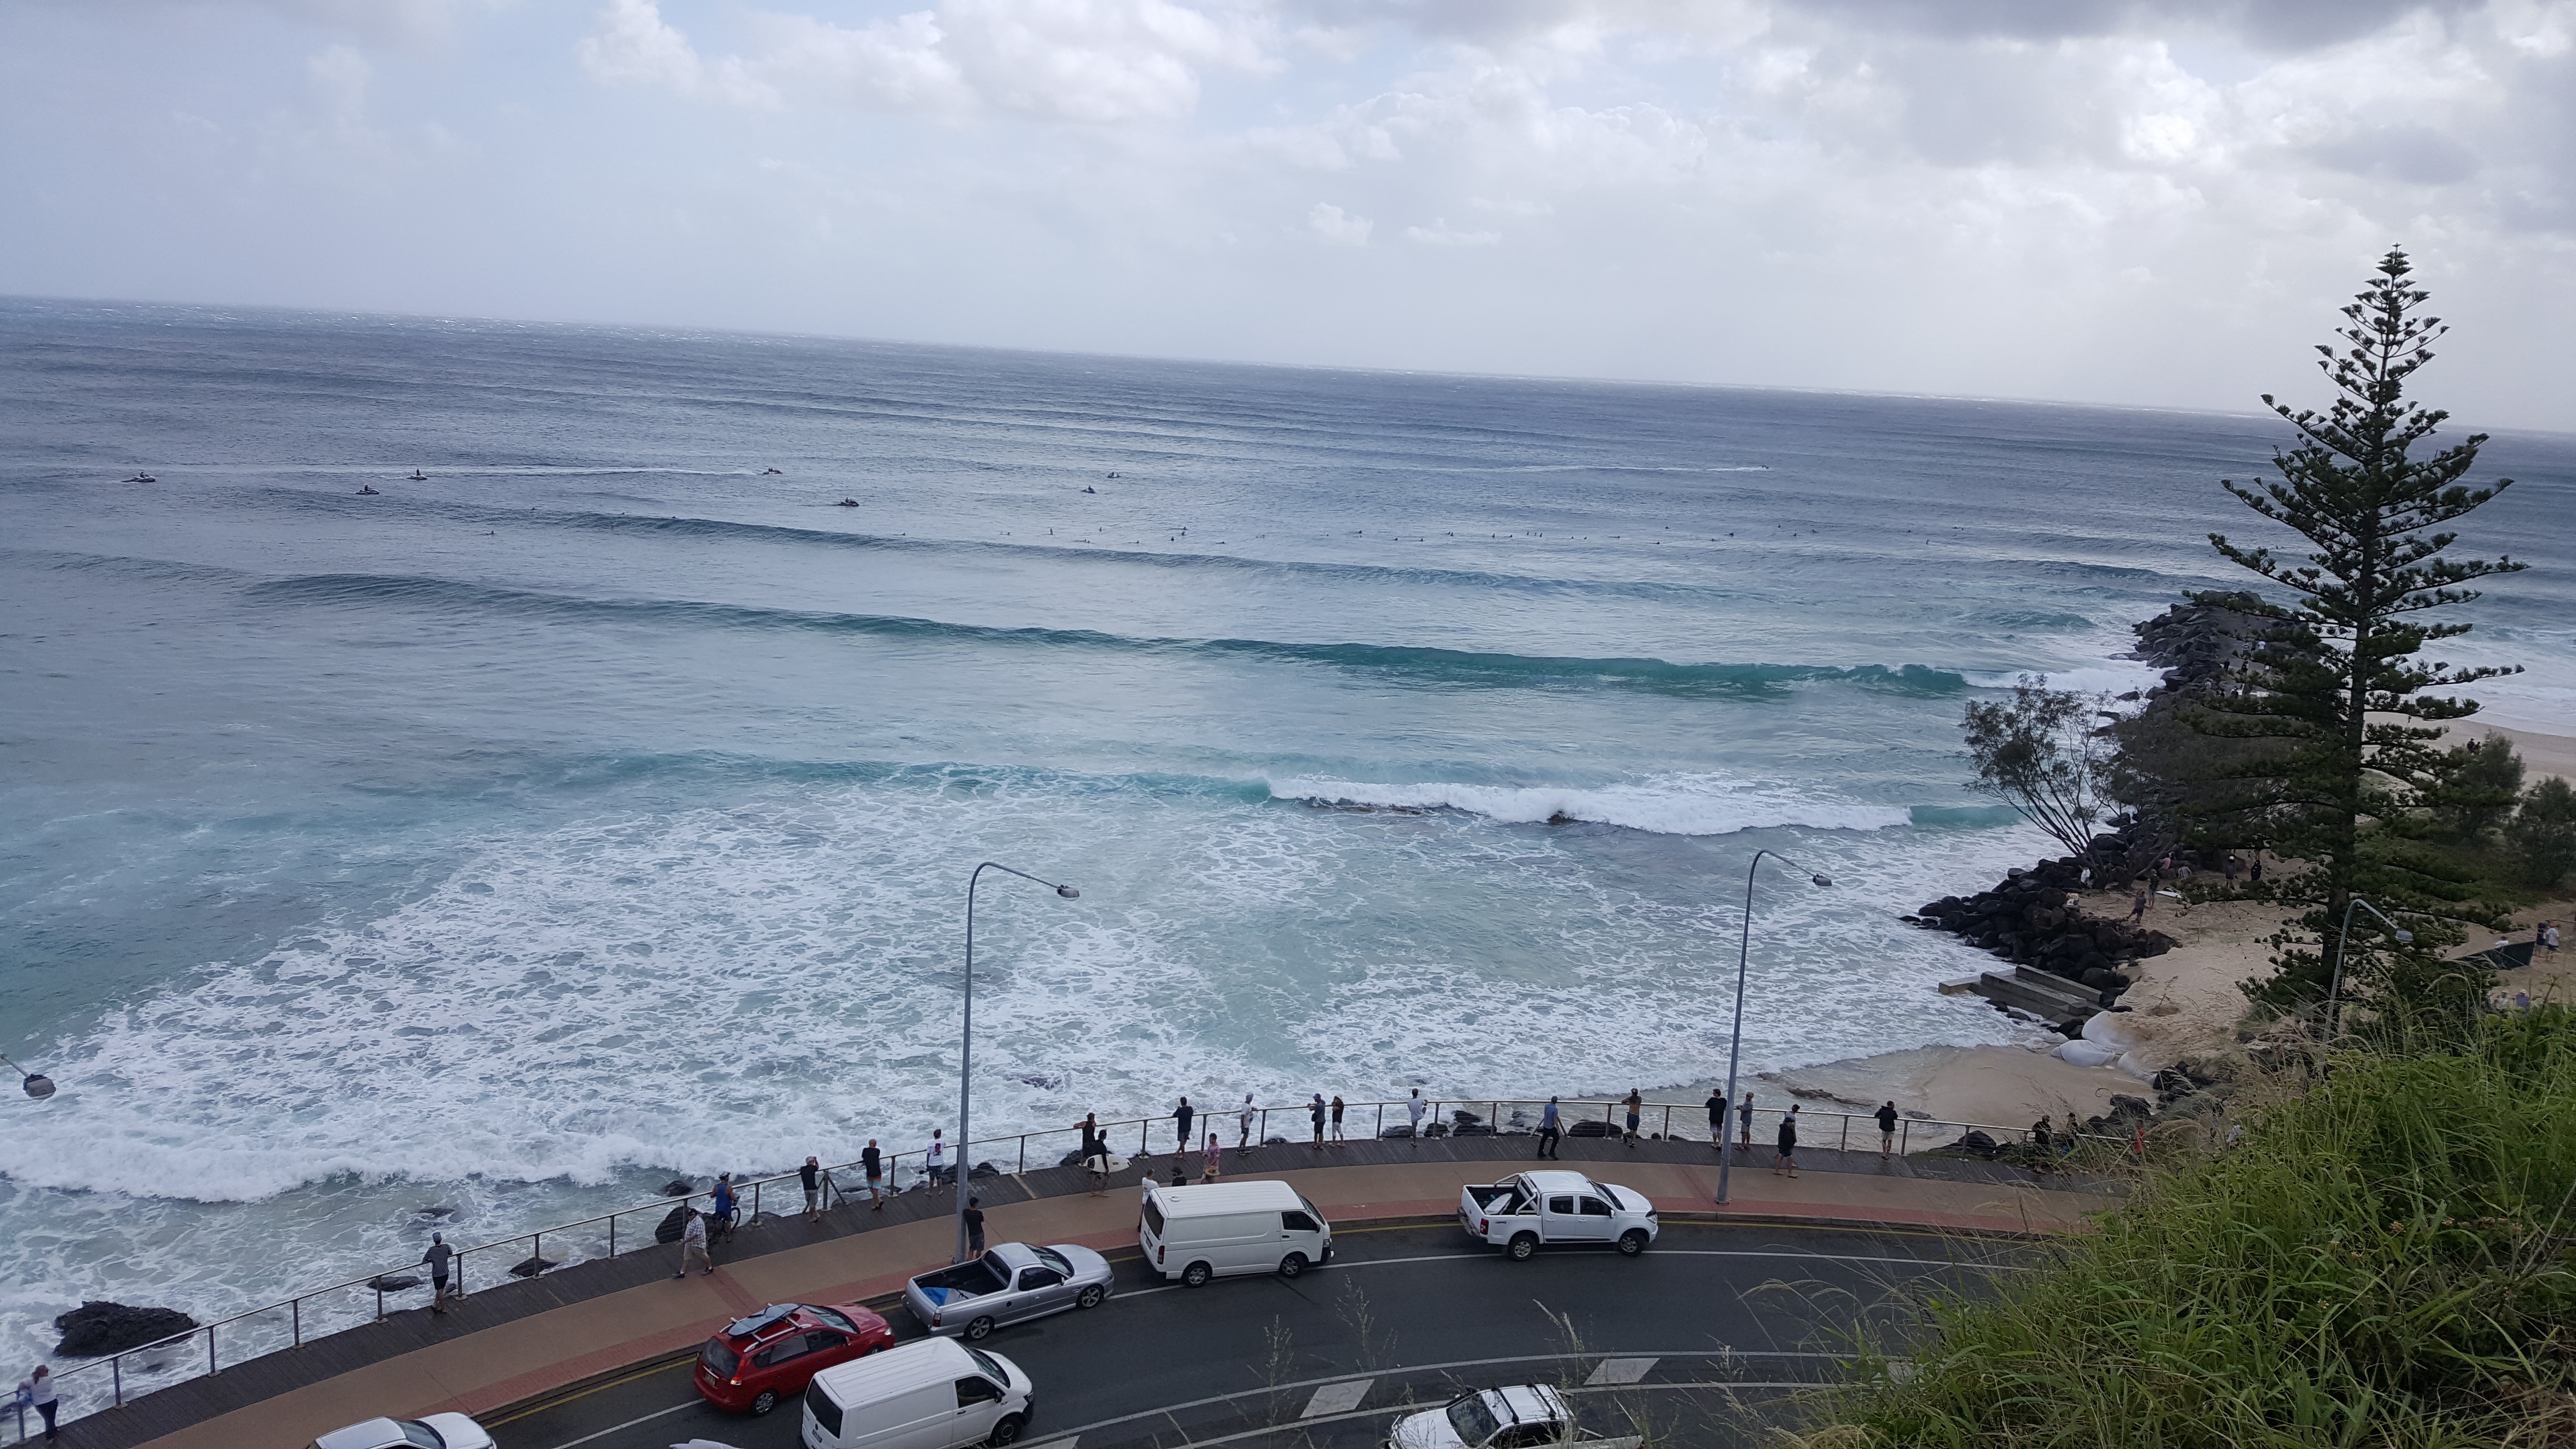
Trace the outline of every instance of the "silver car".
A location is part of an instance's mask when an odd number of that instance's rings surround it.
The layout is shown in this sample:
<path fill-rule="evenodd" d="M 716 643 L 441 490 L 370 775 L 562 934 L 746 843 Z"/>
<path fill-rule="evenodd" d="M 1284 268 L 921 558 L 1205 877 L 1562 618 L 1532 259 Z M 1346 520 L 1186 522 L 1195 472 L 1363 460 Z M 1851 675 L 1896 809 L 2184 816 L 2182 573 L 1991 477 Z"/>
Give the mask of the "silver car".
<path fill-rule="evenodd" d="M 1013 1242 L 992 1247 L 976 1259 L 912 1278 L 905 1289 L 906 1304 L 922 1326 L 934 1335 L 959 1335 L 970 1341 L 982 1340 L 996 1328 L 1069 1309 L 1096 1307 L 1112 1290 L 1110 1264 L 1097 1252 L 1074 1244 L 1039 1246 Z"/>

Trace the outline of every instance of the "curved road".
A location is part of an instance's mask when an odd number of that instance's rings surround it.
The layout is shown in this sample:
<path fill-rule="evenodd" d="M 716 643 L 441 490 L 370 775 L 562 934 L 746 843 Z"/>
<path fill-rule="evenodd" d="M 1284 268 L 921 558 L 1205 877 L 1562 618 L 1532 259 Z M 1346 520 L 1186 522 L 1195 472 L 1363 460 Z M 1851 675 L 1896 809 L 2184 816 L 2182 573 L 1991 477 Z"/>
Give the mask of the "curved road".
<path fill-rule="evenodd" d="M 1334 1262 L 1293 1282 L 1274 1277 L 1222 1279 L 1196 1290 L 1164 1285 L 1128 1253 L 1106 1304 L 998 1331 L 984 1344 L 1019 1362 L 1037 1382 L 1037 1417 L 1022 1442 L 1040 1449 L 1106 1449 L 1223 1441 L 1252 1449 L 1294 1434 L 1305 1445 L 1378 1444 L 1395 1413 L 1441 1403 L 1463 1388 L 1545 1380 L 1571 1390 L 1585 1425 L 1597 1432 L 1681 1431 L 1695 1444 L 1735 1437 L 1726 1430 L 1786 1392 L 1839 1377 L 1856 1332 L 1884 1333 L 1898 1295 L 1933 1287 L 1969 1288 L 2026 1260 L 2029 1249 L 2009 1242 L 1925 1233 L 1674 1222 L 1654 1249 L 1632 1261 L 1609 1250 L 1557 1251 L 1517 1265 L 1448 1227 L 1337 1230 Z M 791 1449 L 798 1441 L 800 1412 L 792 1402 L 761 1420 L 717 1411 L 696 1397 L 684 1363 L 644 1372 L 490 1427 L 503 1449 L 655 1449 L 700 1437 L 742 1449 Z M 887 1315 L 903 1338 L 919 1328 L 900 1307 Z"/>

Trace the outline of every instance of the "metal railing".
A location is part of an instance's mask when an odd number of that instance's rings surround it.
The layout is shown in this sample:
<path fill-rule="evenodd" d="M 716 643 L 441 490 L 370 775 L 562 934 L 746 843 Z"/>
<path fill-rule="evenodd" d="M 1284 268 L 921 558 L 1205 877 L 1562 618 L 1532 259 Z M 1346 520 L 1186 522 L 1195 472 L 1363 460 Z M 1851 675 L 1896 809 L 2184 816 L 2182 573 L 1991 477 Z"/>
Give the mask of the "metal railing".
<path fill-rule="evenodd" d="M 385 1320 L 385 1297 L 420 1291 L 429 1285 L 417 1261 L 301 1293 L 163 1339 L 56 1371 L 65 1412 L 86 1399 L 82 1413 L 123 1406 L 128 1397 L 128 1361 L 136 1361 L 137 1395 L 197 1376 L 194 1341 L 202 1335 L 204 1375 L 221 1373 L 218 1332 L 229 1330 L 234 1362 L 302 1346 L 308 1339 Z M 1423 1139 L 1465 1136 L 1535 1136 L 1545 1103 L 1538 1099 L 1404 1099 L 1345 1104 L 1344 1124 L 1327 1121 L 1316 1137 L 1309 1104 L 1193 1114 L 1193 1143 L 1180 1143 L 1176 1115 L 1121 1119 L 1095 1127 L 1104 1142 L 1122 1142 L 1132 1129 L 1140 1158 L 1154 1154 L 1158 1128 L 1174 1143 L 1174 1153 L 1200 1154 L 1211 1131 L 1225 1147 L 1259 1146 L 1282 1140 L 1269 1132 L 1274 1113 L 1308 1129 L 1308 1141 L 1339 1141 L 1355 1113 L 1372 1113 L 1370 1140 L 1413 1137 L 1412 1104 L 1421 1101 Z M 713 1196 L 712 1189 L 673 1196 L 455 1249 L 450 1297 L 464 1297 L 474 1257 L 528 1245 L 529 1257 L 494 1276 L 535 1277 L 571 1263 L 667 1245 L 654 1230 L 620 1245 L 619 1222 L 643 1213 L 663 1215 Z M 897 1193 L 952 1187 L 961 1167 L 970 1179 L 1029 1171 L 1031 1143 L 1051 1138 L 1079 1139 L 1085 1124 L 981 1139 L 933 1174 L 925 1150 L 882 1155 L 886 1190 Z M 1561 1124 L 1567 1136 L 1619 1136 L 1624 1132 L 1623 1099 L 1560 1101 Z M 1909 1152 L 1914 1130 L 1983 1131 L 2000 1144 L 2027 1142 L 2031 1129 L 1901 1117 L 1895 1150 Z M 1639 1133 L 1675 1141 L 1674 1113 L 1705 1130 L 1702 1104 L 1641 1103 Z M 738 1211 L 748 1202 L 747 1228 L 762 1225 L 764 1189 L 794 1183 L 796 1210 L 802 1212 L 800 1171 L 734 1183 Z M 1861 1121 L 1864 1147 L 1878 1125 L 1872 1114 L 1803 1110 L 1797 1113 L 1802 1125 L 1838 1118 L 1837 1150 L 1850 1151 L 1853 1121 Z M 820 1169 L 824 1207 L 854 1195 L 838 1176 L 862 1171 L 857 1159 Z M 1012 1167 L 968 1160 L 1002 1145 L 1012 1148 Z M 1069 1150 L 1053 1161 L 1041 1145 L 1039 1168 L 1071 1164 L 1078 1154 Z M 2121 1143 L 2125 1140 L 2068 1132 L 2052 1138 Z M 1749 1117 L 1777 1120 L 1785 1109 L 1759 1107 Z M 544 1258 L 547 1237 L 556 1238 L 561 1261 Z M 1802 1146 L 1821 1147 L 1821 1130 L 1801 1136 Z M 1738 1120 L 1738 1151 L 1748 1143 Z"/>

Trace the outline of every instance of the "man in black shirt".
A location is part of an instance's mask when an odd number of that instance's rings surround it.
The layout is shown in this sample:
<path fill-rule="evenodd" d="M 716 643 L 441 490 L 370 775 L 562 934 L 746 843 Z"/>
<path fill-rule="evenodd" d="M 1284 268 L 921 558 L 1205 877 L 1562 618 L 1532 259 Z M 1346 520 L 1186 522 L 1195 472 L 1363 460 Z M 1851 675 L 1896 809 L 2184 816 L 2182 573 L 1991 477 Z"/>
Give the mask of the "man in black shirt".
<path fill-rule="evenodd" d="M 1193 1147 L 1192 1124 L 1196 1113 L 1187 1097 L 1183 1095 L 1174 1114 L 1177 1131 L 1178 1152 L 1185 1154 Z"/>
<path fill-rule="evenodd" d="M 881 1211 L 883 1204 L 882 1190 L 883 1172 L 881 1156 L 876 1139 L 870 1139 L 861 1156 L 863 1175 L 873 1203 L 873 1210 Z"/>
<path fill-rule="evenodd" d="M 1882 1157 L 1886 1158 L 1892 1155 L 1899 1114 L 1891 1100 L 1884 1103 L 1875 1115 L 1881 1130 L 1882 1140 Z"/>
<path fill-rule="evenodd" d="M 810 1154 L 798 1171 L 804 1192 L 806 1220 L 810 1223 L 820 1221 L 820 1175 L 818 1158 Z"/>
<path fill-rule="evenodd" d="M 981 1254 L 985 1249 L 984 1213 L 980 1208 L 980 1198 L 970 1197 L 968 1205 L 963 1214 L 968 1233 L 970 1254 Z"/>
<path fill-rule="evenodd" d="M 420 1261 L 429 1268 L 433 1291 L 433 1313 L 442 1315 L 446 1312 L 445 1303 L 448 1293 L 451 1261 L 455 1251 L 444 1243 L 442 1234 L 434 1233 L 432 1244 Z"/>

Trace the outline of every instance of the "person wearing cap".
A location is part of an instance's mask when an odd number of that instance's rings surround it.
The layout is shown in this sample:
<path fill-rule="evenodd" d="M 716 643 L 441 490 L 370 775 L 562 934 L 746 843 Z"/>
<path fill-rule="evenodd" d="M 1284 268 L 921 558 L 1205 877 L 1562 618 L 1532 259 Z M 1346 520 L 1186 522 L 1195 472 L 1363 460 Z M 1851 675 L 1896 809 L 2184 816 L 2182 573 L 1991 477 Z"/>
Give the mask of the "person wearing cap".
<path fill-rule="evenodd" d="M 804 1192 L 806 1220 L 810 1223 L 819 1221 L 821 1214 L 820 1204 L 821 1190 L 819 1158 L 810 1154 L 799 1169 L 799 1175 Z"/>

